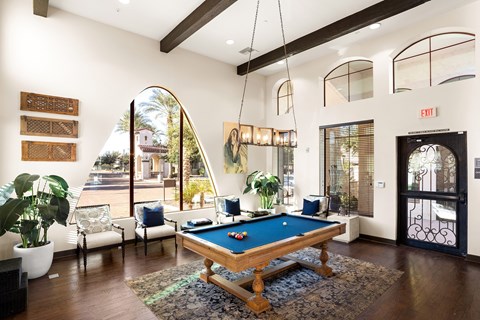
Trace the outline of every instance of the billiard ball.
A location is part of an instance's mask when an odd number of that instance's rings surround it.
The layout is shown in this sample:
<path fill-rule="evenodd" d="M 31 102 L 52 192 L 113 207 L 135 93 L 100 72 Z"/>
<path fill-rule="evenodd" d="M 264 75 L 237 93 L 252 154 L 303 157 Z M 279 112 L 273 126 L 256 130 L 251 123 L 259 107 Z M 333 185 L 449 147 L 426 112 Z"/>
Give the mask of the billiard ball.
<path fill-rule="evenodd" d="M 287 222 L 283 222 L 283 226 L 287 226 Z"/>
<path fill-rule="evenodd" d="M 247 232 L 245 231 L 242 233 L 245 238 L 247 236 Z"/>

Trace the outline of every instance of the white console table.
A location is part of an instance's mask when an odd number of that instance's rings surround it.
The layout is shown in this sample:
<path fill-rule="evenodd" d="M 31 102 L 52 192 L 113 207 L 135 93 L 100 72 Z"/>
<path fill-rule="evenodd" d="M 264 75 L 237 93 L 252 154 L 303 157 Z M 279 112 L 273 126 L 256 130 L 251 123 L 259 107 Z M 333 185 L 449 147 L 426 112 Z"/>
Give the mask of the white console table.
<path fill-rule="evenodd" d="M 344 223 L 346 223 L 346 232 L 343 234 L 335 237 L 332 239 L 339 241 L 348 243 L 354 240 L 359 237 L 359 219 L 358 215 L 353 216 L 341 216 L 336 214 L 334 215 L 330 215 L 326 218 L 331 221 L 338 221 Z"/>

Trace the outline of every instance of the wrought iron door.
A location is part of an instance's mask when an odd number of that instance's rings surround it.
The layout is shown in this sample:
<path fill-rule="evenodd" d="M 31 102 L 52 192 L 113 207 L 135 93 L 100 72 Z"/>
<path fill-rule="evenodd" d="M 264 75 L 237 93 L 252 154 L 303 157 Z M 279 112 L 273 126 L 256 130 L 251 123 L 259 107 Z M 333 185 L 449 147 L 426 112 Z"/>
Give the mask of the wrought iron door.
<path fill-rule="evenodd" d="M 398 137 L 398 188 L 399 192 L 398 203 L 398 238 L 400 242 L 408 245 L 459 255 L 466 255 L 467 251 L 467 175 L 466 132 L 435 134 L 437 135 Z"/>

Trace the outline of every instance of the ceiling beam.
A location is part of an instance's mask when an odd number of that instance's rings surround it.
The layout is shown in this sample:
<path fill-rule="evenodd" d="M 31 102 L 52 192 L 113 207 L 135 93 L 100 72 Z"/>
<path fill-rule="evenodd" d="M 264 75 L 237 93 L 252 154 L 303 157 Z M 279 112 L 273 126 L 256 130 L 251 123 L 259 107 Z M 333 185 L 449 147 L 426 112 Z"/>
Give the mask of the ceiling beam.
<path fill-rule="evenodd" d="M 160 41 L 160 51 L 163 52 L 168 53 L 193 34 L 238 0 L 206 0 L 181 22 L 166 36 Z"/>
<path fill-rule="evenodd" d="M 33 11 L 34 15 L 42 16 L 43 17 L 47 17 L 49 4 L 49 0 L 33 0 Z"/>
<path fill-rule="evenodd" d="M 287 56 L 292 56 L 358 30 L 365 27 L 393 16 L 418 6 L 431 0 L 385 0 L 378 3 L 335 22 L 286 44 Z M 285 58 L 284 48 L 281 46 L 250 61 L 249 73 L 255 71 Z M 237 75 L 246 75 L 248 62 L 237 66 Z"/>

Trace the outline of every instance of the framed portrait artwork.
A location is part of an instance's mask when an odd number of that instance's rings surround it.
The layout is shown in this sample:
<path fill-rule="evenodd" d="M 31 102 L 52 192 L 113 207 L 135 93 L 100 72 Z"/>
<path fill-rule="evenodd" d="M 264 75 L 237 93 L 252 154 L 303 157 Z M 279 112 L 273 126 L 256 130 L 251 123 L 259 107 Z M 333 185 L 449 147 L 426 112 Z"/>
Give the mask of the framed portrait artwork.
<path fill-rule="evenodd" d="M 248 152 L 247 145 L 243 144 L 240 144 L 238 123 L 234 122 L 224 122 L 224 173 L 234 174 L 239 173 L 247 173 L 248 169 Z"/>

